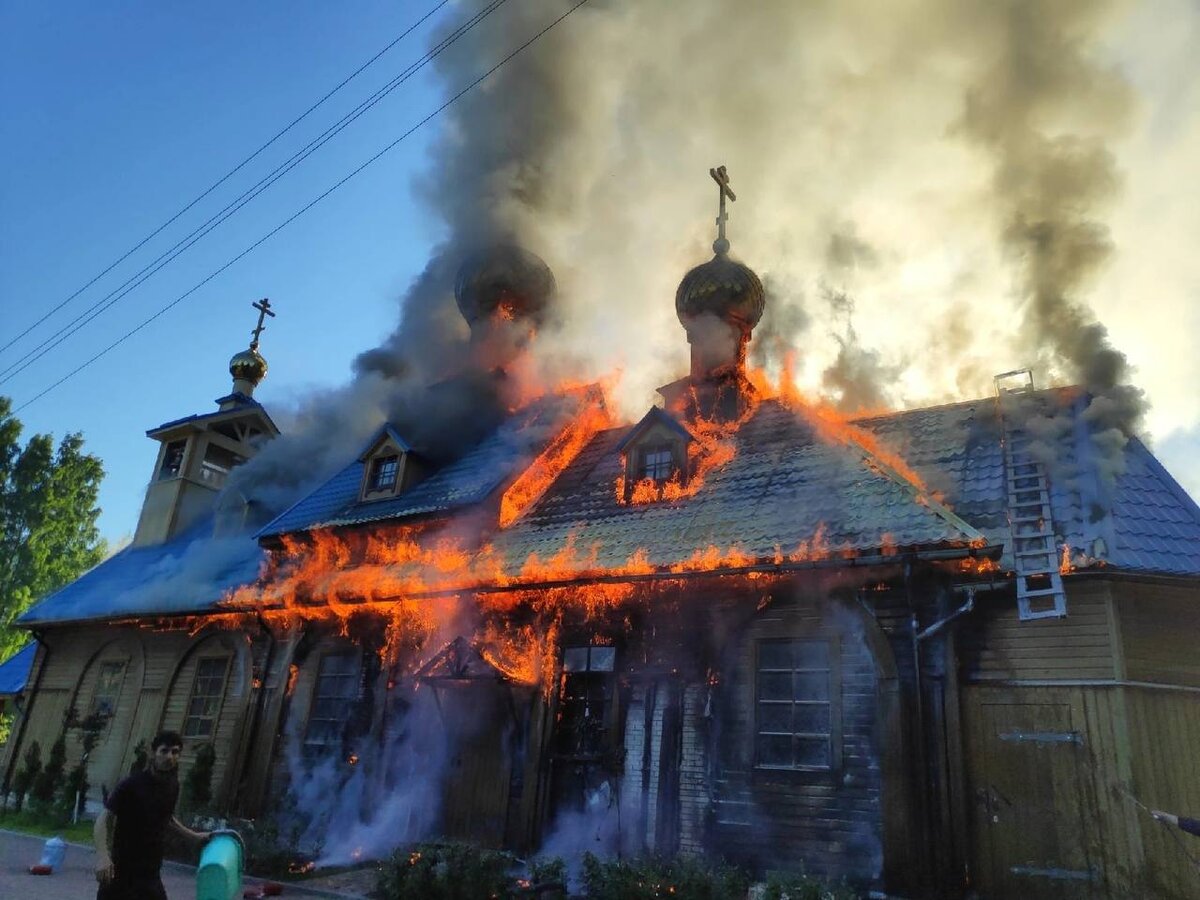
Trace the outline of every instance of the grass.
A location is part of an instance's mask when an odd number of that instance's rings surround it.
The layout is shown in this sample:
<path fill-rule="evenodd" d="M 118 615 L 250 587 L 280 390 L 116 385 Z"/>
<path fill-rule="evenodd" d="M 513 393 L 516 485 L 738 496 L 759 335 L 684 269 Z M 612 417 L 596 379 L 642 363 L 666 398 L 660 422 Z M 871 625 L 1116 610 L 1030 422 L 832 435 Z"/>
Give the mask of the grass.
<path fill-rule="evenodd" d="M 56 826 L 46 819 L 25 811 L 19 812 L 0 812 L 0 828 L 31 835 L 43 837 L 59 836 L 69 842 L 93 845 L 93 821 L 83 820 L 76 824 Z"/>

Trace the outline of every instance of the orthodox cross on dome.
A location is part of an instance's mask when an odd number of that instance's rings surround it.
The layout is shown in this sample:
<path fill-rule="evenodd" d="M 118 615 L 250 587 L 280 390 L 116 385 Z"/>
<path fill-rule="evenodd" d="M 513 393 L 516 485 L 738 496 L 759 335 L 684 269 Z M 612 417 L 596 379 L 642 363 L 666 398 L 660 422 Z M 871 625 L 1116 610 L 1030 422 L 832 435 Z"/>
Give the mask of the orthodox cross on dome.
<path fill-rule="evenodd" d="M 719 214 L 716 220 L 718 227 L 718 239 L 713 243 L 714 252 L 720 255 L 728 252 L 730 245 L 725 233 L 725 224 L 728 218 L 726 211 L 726 197 L 731 201 L 736 201 L 736 196 L 730 186 L 729 178 L 726 171 L 726 167 L 723 165 L 718 167 L 710 169 L 710 175 L 719 186 Z"/>
<path fill-rule="evenodd" d="M 256 328 L 252 332 L 253 337 L 249 349 L 257 351 L 259 345 L 261 332 L 265 330 L 264 320 L 266 316 L 275 317 L 276 313 L 271 310 L 270 306 L 270 302 L 268 298 L 263 298 L 262 300 L 252 303 L 252 307 L 259 311 L 258 322 Z"/>

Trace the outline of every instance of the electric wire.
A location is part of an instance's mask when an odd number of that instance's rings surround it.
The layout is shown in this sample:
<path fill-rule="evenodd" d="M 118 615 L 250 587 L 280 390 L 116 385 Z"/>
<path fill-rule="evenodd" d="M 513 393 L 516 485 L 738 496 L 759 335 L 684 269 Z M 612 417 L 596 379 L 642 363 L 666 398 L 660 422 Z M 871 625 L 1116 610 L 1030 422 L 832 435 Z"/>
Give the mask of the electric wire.
<path fill-rule="evenodd" d="M 587 0 L 577 2 L 481 75 L 390 143 L 270 231 L 206 276 L 192 287 L 58 380 L 16 408 L 14 412 L 23 410 L 104 356 L 149 325 L 272 237 L 397 146 L 430 121 L 435 118 L 588 2 Z"/>
<path fill-rule="evenodd" d="M 61 343 L 94 320 L 186 251 L 310 156 L 335 136 L 419 71 L 473 28 L 505 4 L 509 0 L 494 1 L 461 24 L 418 60 L 407 67 L 398 75 L 258 182 L 125 281 L 0 372 L 0 386 L 25 369 L 26 364 Z"/>
<path fill-rule="evenodd" d="M 379 51 L 307 109 L 220 178 L 104 269 L 25 329 L 0 347 L 0 355 L 6 351 L 77 297 L 164 230 L 277 141 L 354 79 L 447 4 L 450 0 L 440 0 L 434 7 Z"/>

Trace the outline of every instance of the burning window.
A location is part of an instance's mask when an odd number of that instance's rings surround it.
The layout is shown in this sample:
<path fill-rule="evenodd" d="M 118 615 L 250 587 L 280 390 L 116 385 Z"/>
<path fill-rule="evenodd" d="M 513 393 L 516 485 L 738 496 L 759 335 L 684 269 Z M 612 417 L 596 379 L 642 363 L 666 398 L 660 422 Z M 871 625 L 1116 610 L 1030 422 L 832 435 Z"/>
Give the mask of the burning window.
<path fill-rule="evenodd" d="M 659 483 L 669 479 L 675 470 L 674 458 L 672 451 L 669 447 L 655 447 L 642 450 L 642 458 L 639 479 L 649 479 Z"/>
<path fill-rule="evenodd" d="M 833 744 L 835 701 L 833 686 L 835 678 L 834 656 L 830 642 L 819 640 L 767 640 L 759 642 L 757 648 L 755 757 L 758 768 L 804 770 L 821 770 L 834 768 L 835 757 Z"/>
<path fill-rule="evenodd" d="M 343 734 L 358 694 L 359 677 L 358 654 L 352 651 L 325 653 L 320 660 L 304 742 L 305 752 L 311 755 L 321 755 L 331 751 L 340 753 Z"/>
<path fill-rule="evenodd" d="M 563 675 L 560 699 L 560 716 L 557 728 L 558 753 L 571 756 L 594 756 L 602 753 L 609 728 L 607 717 L 612 705 L 614 687 L 615 647 L 590 645 L 565 648 L 563 652 Z"/>
<path fill-rule="evenodd" d="M 186 712 L 183 733 L 184 738 L 208 738 L 214 734 L 223 694 L 228 666 L 228 656 L 204 658 L 198 661 Z"/>
<path fill-rule="evenodd" d="M 115 714 L 123 680 L 125 665 L 123 661 L 106 661 L 100 665 L 91 706 L 91 715 L 109 718 Z"/>
<path fill-rule="evenodd" d="M 375 459 L 372 464 L 371 475 L 368 489 L 373 492 L 378 491 L 393 490 L 396 484 L 399 467 L 399 455 L 391 455 Z"/>
<path fill-rule="evenodd" d="M 167 444 L 164 452 L 162 465 L 159 474 L 160 481 L 180 475 L 187 443 L 186 440 L 177 440 Z"/>

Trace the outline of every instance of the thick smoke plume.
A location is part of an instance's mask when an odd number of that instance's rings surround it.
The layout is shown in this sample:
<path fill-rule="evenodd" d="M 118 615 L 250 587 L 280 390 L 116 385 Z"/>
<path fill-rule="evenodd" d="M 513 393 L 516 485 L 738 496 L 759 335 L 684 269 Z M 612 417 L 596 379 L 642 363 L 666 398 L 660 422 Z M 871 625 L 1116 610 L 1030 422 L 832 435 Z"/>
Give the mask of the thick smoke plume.
<path fill-rule="evenodd" d="M 299 491 L 349 457 L 382 416 L 444 436 L 458 427 L 448 410 L 503 407 L 494 382 L 461 377 L 470 344 L 452 294 L 455 271 L 468 252 L 495 243 L 517 242 L 545 258 L 558 279 L 561 300 L 537 341 L 536 366 L 541 378 L 585 377 L 622 369 L 622 411 L 639 416 L 654 398 L 653 389 L 687 371 L 687 345 L 671 303 L 681 274 L 709 256 L 717 197 L 707 169 L 726 163 L 739 199 L 730 208 L 731 253 L 756 269 L 770 287 L 772 308 L 751 359 L 768 365 L 795 351 L 800 386 L 814 394 L 845 392 L 907 404 L 948 399 L 988 386 L 986 375 L 1033 363 L 1049 378 L 1081 382 L 1110 401 L 1096 412 L 1097 428 L 1135 429 L 1141 398 L 1127 387 L 1128 365 L 1088 309 L 1087 293 L 1113 248 L 1102 217 L 1121 183 L 1110 145 L 1130 124 L 1133 91 L 1104 54 L 1102 38 L 1121 25 L 1115 0 L 1068 0 L 1062 3 L 925 0 L 904 4 L 767 2 L 749 7 L 716 0 L 678 5 L 592 0 L 449 109 L 417 193 L 448 236 L 400 301 L 399 326 L 379 347 L 360 355 L 349 394 L 304 413 L 305 436 L 284 439 L 240 475 L 248 495 L 293 483 Z M 508 5 L 438 57 L 438 72 L 449 93 L 460 89 L 570 7 L 566 0 Z M 830 309 L 803 306 L 825 283 L 855 296 L 857 310 L 852 341 Z M 448 380 L 451 403 L 428 402 L 424 388 Z M 447 31 L 483 4 L 469 0 L 445 24 Z"/>

